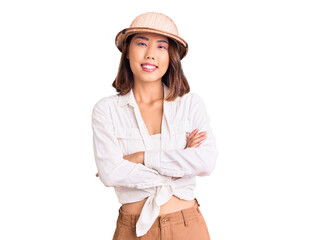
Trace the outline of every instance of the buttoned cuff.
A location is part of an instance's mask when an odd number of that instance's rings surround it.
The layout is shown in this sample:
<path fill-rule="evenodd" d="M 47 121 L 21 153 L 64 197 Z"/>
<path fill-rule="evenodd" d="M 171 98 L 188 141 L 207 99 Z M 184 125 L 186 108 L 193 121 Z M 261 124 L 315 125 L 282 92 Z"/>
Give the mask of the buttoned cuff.
<path fill-rule="evenodd" d="M 157 150 L 158 151 L 154 151 L 146 150 L 144 153 L 144 165 L 149 168 L 153 169 L 157 171 L 159 171 L 161 167 L 160 165 L 161 159 L 161 151 Z"/>

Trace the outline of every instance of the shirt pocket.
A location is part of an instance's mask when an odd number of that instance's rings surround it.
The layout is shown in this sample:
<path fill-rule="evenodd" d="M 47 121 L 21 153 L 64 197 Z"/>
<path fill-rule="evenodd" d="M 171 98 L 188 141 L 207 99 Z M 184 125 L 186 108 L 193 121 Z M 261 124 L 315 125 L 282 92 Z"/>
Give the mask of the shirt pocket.
<path fill-rule="evenodd" d="M 145 151 L 145 146 L 143 140 L 143 139 L 138 128 L 130 128 L 116 127 L 115 130 L 115 134 L 122 149 L 123 155 L 126 155 L 141 151 Z"/>
<path fill-rule="evenodd" d="M 187 138 L 190 134 L 190 127 L 189 120 L 184 120 L 182 121 L 176 122 L 172 124 L 171 130 L 171 134 L 176 144 L 175 147 L 177 149 L 184 149 L 186 145 L 187 141 Z"/>

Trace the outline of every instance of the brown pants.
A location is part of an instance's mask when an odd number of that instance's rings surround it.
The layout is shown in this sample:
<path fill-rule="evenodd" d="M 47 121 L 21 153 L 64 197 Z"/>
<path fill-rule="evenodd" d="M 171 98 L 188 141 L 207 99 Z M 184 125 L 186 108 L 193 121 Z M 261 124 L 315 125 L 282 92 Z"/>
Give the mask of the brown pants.
<path fill-rule="evenodd" d="M 144 235 L 138 238 L 136 235 L 135 226 L 138 219 L 140 215 L 133 215 L 123 212 L 121 208 L 119 210 L 119 215 L 117 221 L 117 226 L 112 240 L 139 240 L 137 239 L 146 240 L 210 240 L 209 233 L 204 219 L 200 211 L 198 202 L 195 198 L 196 202 L 193 207 L 189 208 L 179 211 L 159 216 L 155 221 L 150 230 Z"/>

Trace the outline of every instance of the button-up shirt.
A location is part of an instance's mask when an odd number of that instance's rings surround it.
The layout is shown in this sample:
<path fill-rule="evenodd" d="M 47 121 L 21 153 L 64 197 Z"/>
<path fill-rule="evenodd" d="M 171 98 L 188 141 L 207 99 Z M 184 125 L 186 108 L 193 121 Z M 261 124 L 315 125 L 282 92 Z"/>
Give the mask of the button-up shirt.
<path fill-rule="evenodd" d="M 198 94 L 190 92 L 181 97 L 177 97 L 174 101 L 163 101 L 163 112 L 160 139 L 160 149 L 153 148 L 152 139 L 144 122 L 134 96 L 132 88 L 128 93 L 122 96 L 118 94 L 102 98 L 95 104 L 92 113 L 93 144 L 95 160 L 100 180 L 107 187 L 114 187 L 118 199 L 121 204 L 136 202 L 147 198 L 142 210 L 136 226 L 137 237 L 145 235 L 159 214 L 160 206 L 166 203 L 173 195 L 184 200 L 193 200 L 196 183 L 196 176 L 207 176 L 213 171 L 218 154 L 214 136 L 209 125 L 209 117 L 204 102 Z M 200 132 L 206 131 L 208 137 L 201 142 L 201 146 L 185 148 L 188 136 L 195 128 Z M 133 163 L 122 157 L 139 151 L 144 151 L 144 165 Z M 169 89 L 163 82 L 164 98 L 168 95 Z"/>

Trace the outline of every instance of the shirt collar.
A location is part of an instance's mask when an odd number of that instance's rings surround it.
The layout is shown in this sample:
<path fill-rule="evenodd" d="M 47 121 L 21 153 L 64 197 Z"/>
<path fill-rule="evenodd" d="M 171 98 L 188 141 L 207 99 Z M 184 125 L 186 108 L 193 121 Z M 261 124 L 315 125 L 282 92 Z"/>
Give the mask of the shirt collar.
<path fill-rule="evenodd" d="M 122 95 L 117 95 L 119 96 L 118 105 L 121 107 L 127 104 L 128 104 L 133 107 L 136 107 L 137 105 L 137 104 L 134 97 L 133 91 L 132 87 L 129 92 L 127 94 L 120 96 Z M 162 81 L 164 92 L 164 97 L 165 99 L 169 92 L 169 89 Z M 177 97 L 174 101 L 175 102 L 181 101 L 181 97 Z M 166 100 L 165 102 L 167 102 Z"/>

